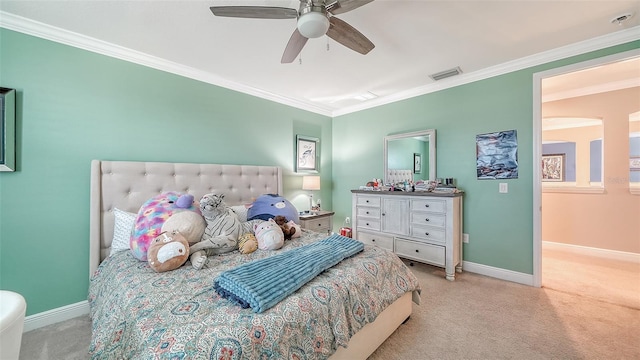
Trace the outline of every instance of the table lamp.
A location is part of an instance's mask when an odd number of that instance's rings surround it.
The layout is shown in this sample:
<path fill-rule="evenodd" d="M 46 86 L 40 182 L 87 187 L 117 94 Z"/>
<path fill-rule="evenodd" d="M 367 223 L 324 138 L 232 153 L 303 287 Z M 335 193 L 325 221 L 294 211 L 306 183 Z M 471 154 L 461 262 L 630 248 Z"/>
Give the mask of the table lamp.
<path fill-rule="evenodd" d="M 312 191 L 316 190 L 320 190 L 320 176 L 303 176 L 302 187 L 303 190 L 309 190 L 310 212 L 314 211 L 313 210 L 313 198 Z"/>

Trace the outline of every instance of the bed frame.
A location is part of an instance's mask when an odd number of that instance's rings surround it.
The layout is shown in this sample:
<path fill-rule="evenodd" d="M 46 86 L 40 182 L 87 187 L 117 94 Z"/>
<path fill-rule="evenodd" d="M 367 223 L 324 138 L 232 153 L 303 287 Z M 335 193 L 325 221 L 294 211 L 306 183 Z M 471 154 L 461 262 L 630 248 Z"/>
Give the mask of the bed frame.
<path fill-rule="evenodd" d="M 271 193 L 282 194 L 282 169 L 275 166 L 263 166 L 148 162 L 109 161 L 93 160 L 91 164 L 90 227 L 90 276 L 96 270 L 100 262 L 108 256 L 113 236 L 114 217 L 113 208 L 135 213 L 146 200 L 164 191 L 179 191 L 191 194 L 198 199 L 206 193 L 224 193 L 227 205 L 237 205 L 249 203 L 262 194 Z M 347 348 L 340 348 L 329 359 L 365 359 L 410 316 L 412 309 L 412 293 L 407 293 L 384 310 L 373 323 L 368 324 L 352 337 Z"/>

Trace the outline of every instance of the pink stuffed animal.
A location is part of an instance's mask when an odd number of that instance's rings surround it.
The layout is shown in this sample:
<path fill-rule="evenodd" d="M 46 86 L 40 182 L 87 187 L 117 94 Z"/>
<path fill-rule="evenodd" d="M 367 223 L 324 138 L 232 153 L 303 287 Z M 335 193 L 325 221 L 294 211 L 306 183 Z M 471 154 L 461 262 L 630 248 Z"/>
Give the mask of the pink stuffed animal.
<path fill-rule="evenodd" d="M 262 250 L 276 250 L 281 248 L 284 244 L 284 234 L 280 226 L 272 219 L 267 220 L 269 221 L 264 221 L 258 224 L 254 225 L 254 230 L 258 243 L 258 248 Z"/>

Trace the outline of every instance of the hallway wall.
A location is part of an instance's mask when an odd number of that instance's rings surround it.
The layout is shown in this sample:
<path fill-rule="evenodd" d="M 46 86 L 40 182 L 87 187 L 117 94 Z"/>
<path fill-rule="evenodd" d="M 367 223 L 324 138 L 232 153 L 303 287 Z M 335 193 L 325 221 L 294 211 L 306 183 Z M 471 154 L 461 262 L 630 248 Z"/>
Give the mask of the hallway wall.
<path fill-rule="evenodd" d="M 542 200 L 542 240 L 575 245 L 635 253 L 640 253 L 640 195 L 631 193 L 629 189 L 629 134 L 630 130 L 629 115 L 640 110 L 640 87 L 632 88 L 544 103 L 542 109 L 542 117 L 583 117 L 603 119 L 604 166 L 603 171 L 604 193 L 545 192 L 543 187 Z M 585 138 L 577 128 L 570 130 L 543 131 L 543 140 L 568 140 Z M 577 166 L 588 164 L 588 159 L 578 159 Z M 588 184 L 588 178 L 575 181 L 580 185 Z M 578 171 L 578 177 L 582 174 L 588 175 L 588 171 Z M 630 125 L 638 128 L 637 121 Z"/>

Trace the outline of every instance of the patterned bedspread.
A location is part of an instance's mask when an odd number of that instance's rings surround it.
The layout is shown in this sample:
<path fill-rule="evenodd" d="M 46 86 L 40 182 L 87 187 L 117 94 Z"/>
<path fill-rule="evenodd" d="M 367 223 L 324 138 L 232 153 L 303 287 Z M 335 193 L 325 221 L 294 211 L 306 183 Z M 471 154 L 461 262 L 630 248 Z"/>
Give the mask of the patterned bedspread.
<path fill-rule="evenodd" d="M 255 313 L 250 309 L 244 309 L 221 297 L 213 289 L 213 281 L 219 273 L 250 261 L 273 255 L 326 238 L 325 234 L 304 231 L 302 237 L 287 241 L 282 249 L 275 251 L 257 251 L 246 256 L 237 252 L 211 257 L 208 266 L 200 270 L 194 270 L 189 263 L 176 270 L 157 274 L 147 264 L 136 259 L 127 250 L 106 258 L 92 277 L 88 297 L 92 322 L 92 339 L 89 351 L 92 358 L 111 359 L 327 359 L 339 346 L 345 347 L 352 335 L 376 318 L 387 306 L 407 292 L 420 290 L 417 279 L 396 255 L 386 250 L 366 245 L 363 252 L 346 259 L 317 276 L 290 296 L 263 313 Z"/>

